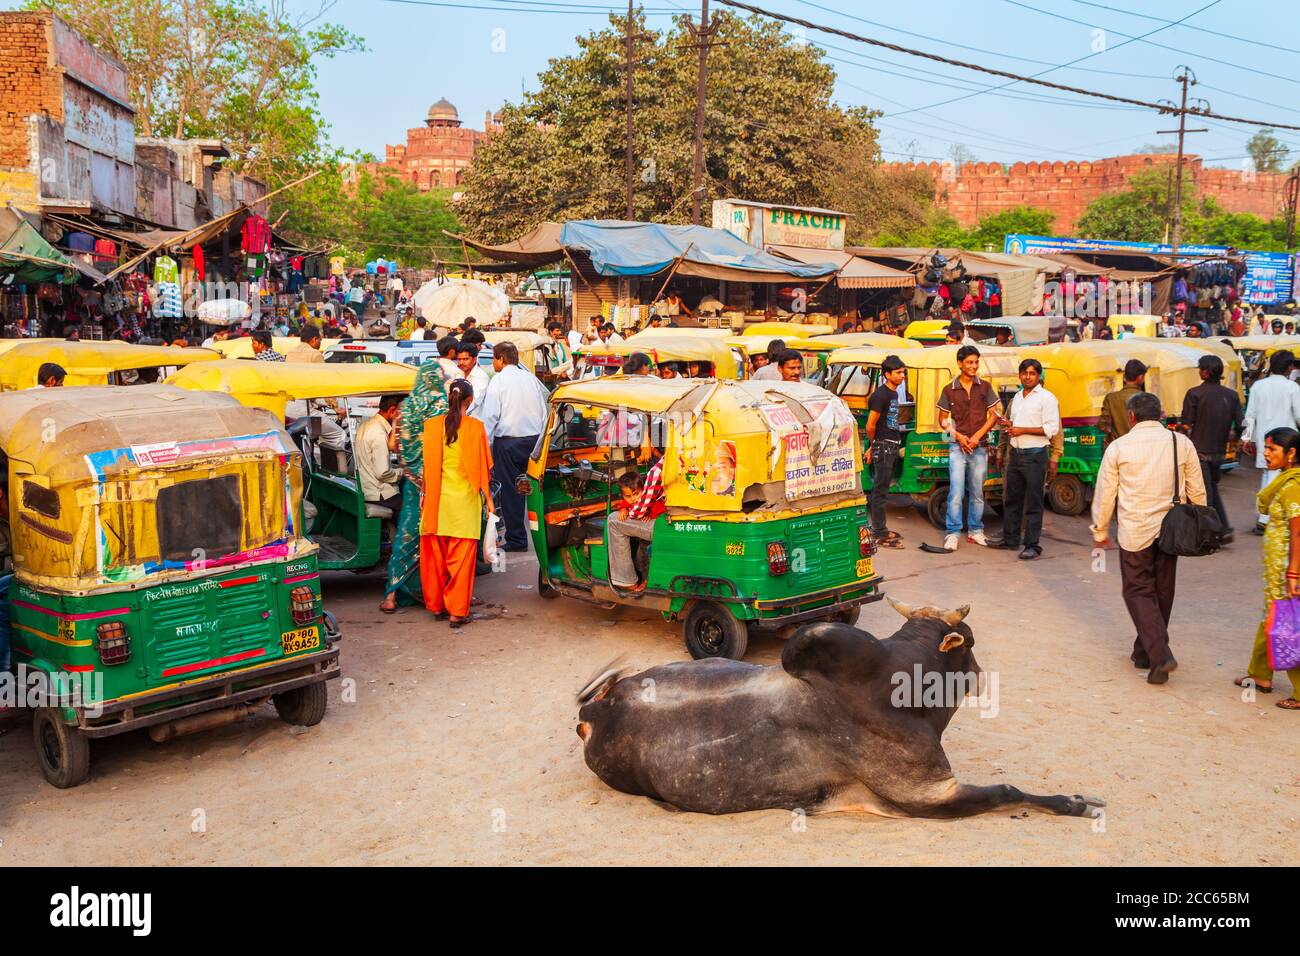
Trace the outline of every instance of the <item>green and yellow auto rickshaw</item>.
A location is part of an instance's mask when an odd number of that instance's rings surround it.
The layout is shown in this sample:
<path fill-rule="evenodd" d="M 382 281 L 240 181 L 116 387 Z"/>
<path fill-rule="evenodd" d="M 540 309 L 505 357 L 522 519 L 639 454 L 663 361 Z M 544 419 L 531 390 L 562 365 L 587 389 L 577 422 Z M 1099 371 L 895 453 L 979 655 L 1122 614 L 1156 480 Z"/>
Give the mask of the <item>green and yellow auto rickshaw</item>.
<path fill-rule="evenodd" d="M 903 438 L 889 493 L 910 496 L 915 506 L 938 528 L 944 528 L 949 480 L 949 440 L 939 426 L 937 404 L 941 390 L 958 376 L 957 346 L 936 346 L 919 349 L 843 348 L 829 354 L 827 388 L 846 402 L 858 423 L 864 445 L 868 398 L 883 379 L 881 364 L 888 355 L 896 355 L 906 366 L 906 394 L 899 406 Z M 981 351 L 980 377 L 989 379 L 1006 404 L 1019 386 L 1017 350 L 989 348 Z M 985 487 L 985 499 L 992 508 L 1000 507 L 1002 482 L 1001 465 L 997 452 L 997 435 L 991 435 Z M 872 485 L 871 469 L 863 461 L 861 472 L 863 487 L 869 491 Z"/>
<path fill-rule="evenodd" d="M 144 728 L 158 741 L 236 721 L 269 700 L 290 724 L 320 723 L 326 711 L 326 681 L 339 675 L 337 629 L 322 611 L 316 547 L 302 535 L 299 451 L 272 414 L 243 407 L 226 395 L 193 393 L 160 384 L 130 387 L 68 387 L 0 394 L 0 449 L 4 451 L 14 574 L 7 591 L 14 663 L 21 685 L 32 685 L 38 698 L 21 701 L 32 709 L 37 757 L 45 778 L 56 787 L 75 787 L 89 774 L 89 740 Z"/>
<path fill-rule="evenodd" d="M 742 358 L 721 338 L 710 336 L 685 336 L 674 334 L 677 330 L 647 330 L 638 335 L 617 343 L 594 343 L 582 346 L 574 354 L 586 364 L 581 379 L 591 379 L 619 374 L 627 357 L 636 352 L 647 354 L 656 372 L 663 364 L 672 363 L 684 377 L 735 379 L 743 376 Z"/>
<path fill-rule="evenodd" d="M 248 407 L 267 409 L 283 423 L 292 401 L 302 414 L 288 426 L 303 451 L 306 536 L 319 547 L 318 563 L 323 570 L 348 570 L 360 573 L 375 569 L 385 560 L 383 523 L 394 518 L 390 509 L 365 500 L 356 468 L 353 438 L 362 418 L 375 412 L 380 396 L 410 393 L 419 369 L 397 362 L 344 364 L 279 363 L 225 360 L 186 367 L 169 378 L 168 382 L 183 389 L 226 393 Z M 320 429 L 320 414 L 333 414 L 329 409 L 309 416 L 307 404 L 328 399 L 348 414 L 340 423 L 345 437 L 344 448 L 325 447 Z"/>
<path fill-rule="evenodd" d="M 743 658 L 752 631 L 792 632 L 795 625 L 818 620 L 856 621 L 861 605 L 881 598 L 867 507 L 857 478 L 860 450 L 852 417 L 844 403 L 818 387 L 802 383 L 658 379 L 633 376 L 561 384 L 552 395 L 548 425 L 519 484 L 540 566 L 539 590 L 543 598 L 566 596 L 604 606 L 621 605 L 658 610 L 667 621 L 680 621 L 690 656 Z M 608 519 L 620 506 L 619 476 L 632 471 L 642 475 L 662 450 L 665 513 L 655 520 L 652 542 L 633 551 L 645 591 L 631 594 L 610 583 Z"/>
<path fill-rule="evenodd" d="M 160 381 L 173 371 L 194 363 L 214 361 L 222 358 L 220 353 L 211 349 L 167 346 L 148 346 L 122 342 L 29 340 L 8 349 L 0 362 L 0 392 L 20 390 L 37 386 L 37 373 L 44 363 L 57 364 L 65 370 L 64 386 L 102 385 L 133 385 Z"/>

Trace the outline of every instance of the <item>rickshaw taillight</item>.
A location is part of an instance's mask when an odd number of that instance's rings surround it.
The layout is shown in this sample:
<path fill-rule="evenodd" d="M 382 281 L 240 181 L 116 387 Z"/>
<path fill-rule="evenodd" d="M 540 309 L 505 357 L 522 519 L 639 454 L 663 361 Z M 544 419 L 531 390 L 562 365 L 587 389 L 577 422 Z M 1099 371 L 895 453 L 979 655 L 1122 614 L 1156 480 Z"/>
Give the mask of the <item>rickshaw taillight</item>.
<path fill-rule="evenodd" d="M 110 622 L 98 625 L 96 629 L 98 650 L 102 663 L 106 665 L 112 665 L 121 664 L 129 661 L 131 654 L 129 636 L 123 622 Z"/>
<path fill-rule="evenodd" d="M 867 557 L 875 554 L 877 549 L 870 533 L 869 525 L 860 525 L 858 533 L 860 557 Z"/>
<path fill-rule="evenodd" d="M 305 626 L 315 623 L 319 617 L 316 595 L 310 586 L 303 585 L 293 588 L 290 594 L 292 616 L 295 623 L 301 626 Z"/>
<path fill-rule="evenodd" d="M 787 573 L 789 569 L 788 555 L 784 543 L 780 541 L 774 541 L 767 544 L 767 556 L 770 575 L 781 575 Z"/>

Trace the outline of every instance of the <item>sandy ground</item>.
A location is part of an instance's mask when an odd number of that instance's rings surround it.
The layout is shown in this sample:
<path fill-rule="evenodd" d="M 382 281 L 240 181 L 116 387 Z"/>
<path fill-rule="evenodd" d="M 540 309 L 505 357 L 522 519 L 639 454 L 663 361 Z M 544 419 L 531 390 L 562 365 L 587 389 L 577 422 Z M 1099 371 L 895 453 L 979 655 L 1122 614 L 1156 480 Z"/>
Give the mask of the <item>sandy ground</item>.
<path fill-rule="evenodd" d="M 998 812 L 956 823 L 826 815 L 800 823 L 784 810 L 717 817 L 679 813 L 609 790 L 585 768 L 575 732 L 574 691 L 593 670 L 619 653 L 638 668 L 686 657 L 677 628 L 652 615 L 538 598 L 531 556 L 482 581 L 480 595 L 507 608 L 503 617 L 453 632 L 417 610 L 386 619 L 376 611 L 382 579 L 338 574 L 326 580 L 327 600 L 345 628 L 344 681 L 332 682 L 330 711 L 322 725 L 296 736 L 270 709 L 245 723 L 155 746 L 143 733 L 93 743 L 91 780 L 73 791 L 55 791 L 39 776 L 26 725 L 0 728 L 0 864 L 623 864 L 1278 864 L 1294 860 L 1300 805 L 1300 716 L 1275 709 L 1276 695 L 1245 702 L 1230 680 L 1244 669 L 1261 602 L 1257 539 L 1247 534 L 1223 554 L 1183 562 L 1172 630 L 1181 668 L 1165 687 L 1148 686 L 1127 659 L 1133 631 L 1122 605 L 1117 559 L 1095 572 L 1084 519 L 1047 515 L 1044 558 L 1033 563 L 966 545 L 953 556 L 927 556 L 914 547 L 938 536 L 911 511 L 896 509 L 892 520 L 910 547 L 879 556 L 889 593 L 903 601 L 975 606 L 970 618 L 982 667 L 998 675 L 997 716 L 962 710 L 944 737 L 958 779 L 974 783 L 1010 782 L 1032 792 L 1097 794 L 1110 803 L 1103 822 Z M 1224 478 L 1237 527 L 1249 529 L 1257 472 L 1245 469 Z M 883 602 L 865 610 L 861 625 L 884 637 L 901 621 Z M 751 645 L 749 660 L 777 662 L 780 642 L 762 638 Z"/>

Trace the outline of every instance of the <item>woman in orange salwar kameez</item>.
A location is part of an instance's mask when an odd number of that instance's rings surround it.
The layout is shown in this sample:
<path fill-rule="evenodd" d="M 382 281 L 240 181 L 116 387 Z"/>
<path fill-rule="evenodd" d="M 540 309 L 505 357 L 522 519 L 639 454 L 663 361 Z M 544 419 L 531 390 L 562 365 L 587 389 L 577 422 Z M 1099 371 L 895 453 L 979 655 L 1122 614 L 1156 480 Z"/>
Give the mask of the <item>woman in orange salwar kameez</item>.
<path fill-rule="evenodd" d="M 427 420 L 423 435 L 424 495 L 421 512 L 420 571 L 425 606 L 439 619 L 449 618 L 451 628 L 458 628 L 473 618 L 470 612 L 484 502 L 490 514 L 495 510 L 489 488 L 492 463 L 484 426 L 479 420 L 464 414 L 473 401 L 473 388 L 466 379 L 456 379 L 448 387 L 448 413 Z"/>

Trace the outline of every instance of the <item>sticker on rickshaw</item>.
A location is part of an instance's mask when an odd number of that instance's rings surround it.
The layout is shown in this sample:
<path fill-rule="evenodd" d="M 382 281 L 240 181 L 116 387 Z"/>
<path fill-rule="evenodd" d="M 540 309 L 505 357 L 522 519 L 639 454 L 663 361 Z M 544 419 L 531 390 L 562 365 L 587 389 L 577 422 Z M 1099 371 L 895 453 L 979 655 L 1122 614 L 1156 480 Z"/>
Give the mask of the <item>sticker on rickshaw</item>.
<path fill-rule="evenodd" d="M 132 455 L 137 465 L 144 467 L 173 464 L 180 458 L 180 448 L 178 442 L 168 442 L 155 444 L 135 445 L 131 446 Z"/>
<path fill-rule="evenodd" d="M 75 638 L 76 632 L 75 622 L 65 619 L 58 620 L 58 637 L 62 640 L 71 640 Z"/>
<path fill-rule="evenodd" d="M 873 576 L 873 560 L 870 558 L 857 559 L 855 571 L 857 577 L 862 578 Z"/>
<path fill-rule="evenodd" d="M 1079 436 L 1079 443 L 1085 445 L 1096 445 L 1096 436 L 1089 434 Z"/>
<path fill-rule="evenodd" d="M 282 633 L 281 640 L 282 647 L 285 654 L 292 654 L 316 648 L 320 644 L 319 629 L 315 626 L 292 630 Z"/>
<path fill-rule="evenodd" d="M 725 546 L 725 554 L 729 556 L 743 556 L 745 552 L 745 545 L 743 541 L 740 542 L 728 542 Z"/>

